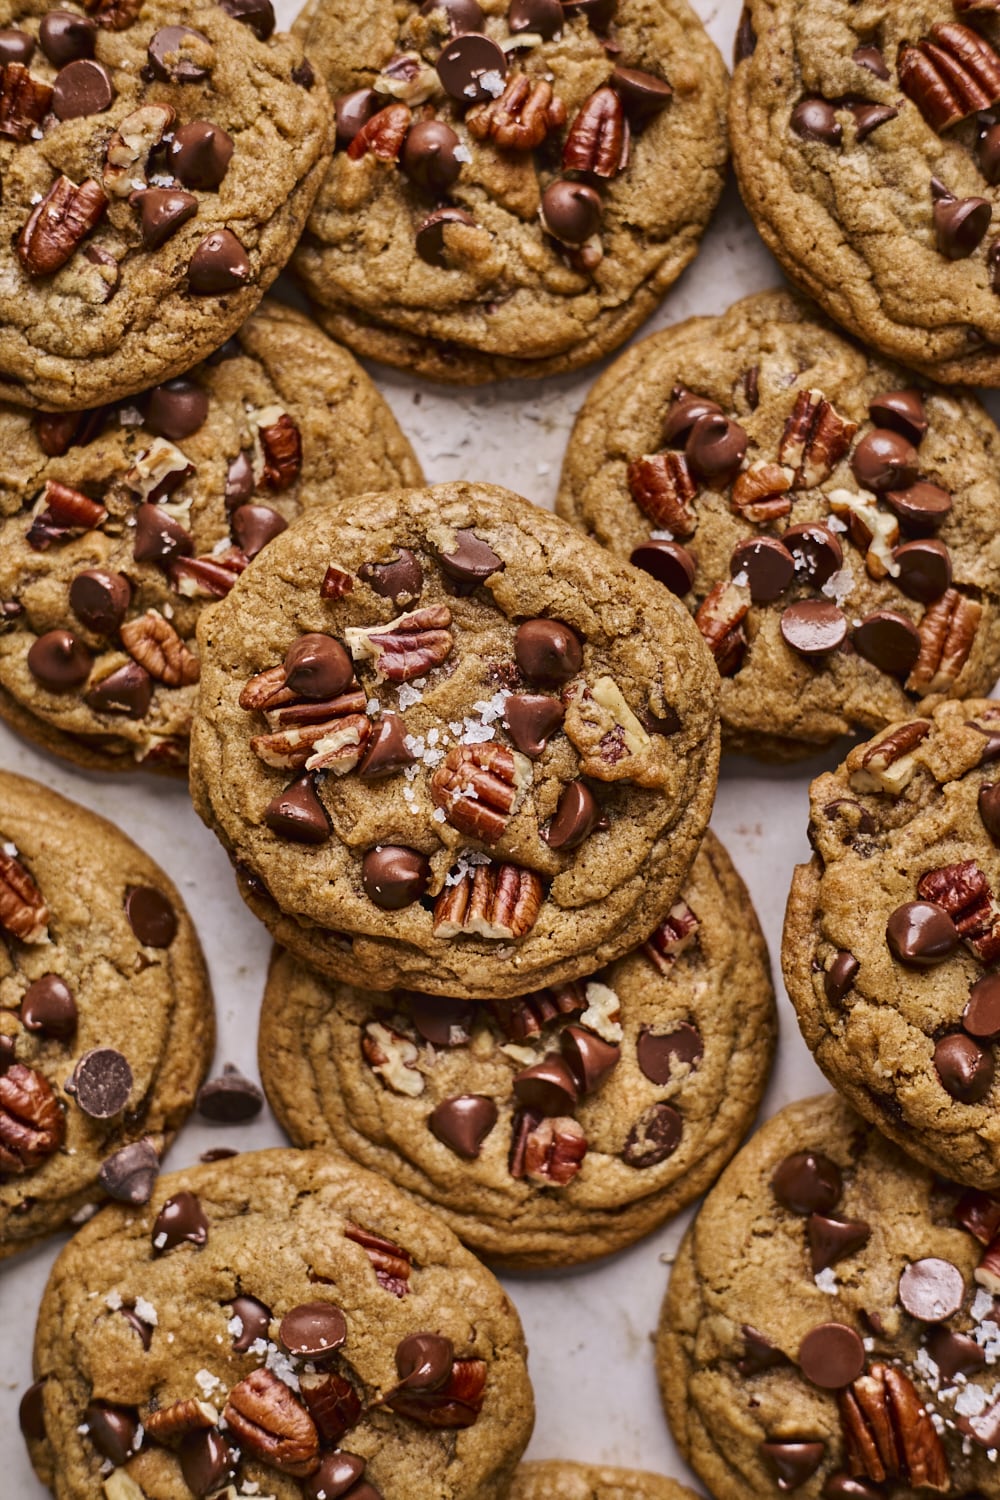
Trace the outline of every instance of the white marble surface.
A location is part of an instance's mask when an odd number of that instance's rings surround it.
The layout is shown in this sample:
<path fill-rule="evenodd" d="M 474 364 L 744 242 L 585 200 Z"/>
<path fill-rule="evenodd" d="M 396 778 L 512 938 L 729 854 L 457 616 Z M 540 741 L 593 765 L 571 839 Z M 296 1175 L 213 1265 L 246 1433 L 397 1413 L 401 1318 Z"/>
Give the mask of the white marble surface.
<path fill-rule="evenodd" d="M 529 1456 L 616 1462 L 692 1479 L 671 1441 L 659 1408 L 650 1344 L 673 1253 L 688 1220 L 686 1214 L 630 1250 L 591 1269 L 563 1275 L 505 1277 L 526 1327 L 539 1415 Z M 80 773 L 29 748 L 0 727 L 0 766 L 29 775 L 116 821 L 155 857 L 175 880 L 196 917 L 211 969 L 221 1032 L 215 1070 L 228 1060 L 255 1077 L 256 1022 L 270 941 L 237 897 L 227 859 L 190 809 L 184 788 L 137 777 L 119 784 Z M 372 371 L 412 440 L 430 481 L 475 477 L 507 485 L 541 505 L 551 506 L 571 422 L 598 369 L 551 381 L 461 392 L 426 385 L 376 367 Z M 823 766 L 813 761 L 807 771 L 764 770 L 749 762 L 734 762 L 724 769 L 713 822 L 751 889 L 777 966 L 784 901 L 794 863 L 808 855 L 805 827 L 808 780 Z M 35 1313 L 58 1243 L 0 1269 L 0 1495 L 7 1500 L 39 1500 L 46 1493 L 33 1477 L 16 1425 L 18 1395 L 31 1380 L 31 1345 Z M 669 296 L 645 332 L 695 314 L 719 312 L 740 295 L 775 284 L 781 278 L 730 186 L 698 258 Z M 782 1036 L 779 1057 L 766 1100 L 766 1114 L 824 1085 L 803 1044 L 779 979 Z M 193 1163 L 208 1146 L 233 1143 L 252 1150 L 284 1142 L 277 1125 L 268 1113 L 238 1131 L 193 1123 L 184 1128 L 167 1161 L 172 1169 Z M 741 0 L 693 0 L 728 60 Z M 278 12 L 286 20 L 293 6 L 287 2 Z"/>

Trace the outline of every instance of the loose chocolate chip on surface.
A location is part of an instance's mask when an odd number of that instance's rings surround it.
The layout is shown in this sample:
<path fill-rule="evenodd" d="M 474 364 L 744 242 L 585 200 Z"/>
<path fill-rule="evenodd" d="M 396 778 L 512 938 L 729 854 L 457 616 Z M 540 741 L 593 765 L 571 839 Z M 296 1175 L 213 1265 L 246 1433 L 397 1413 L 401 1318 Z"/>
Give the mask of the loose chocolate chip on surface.
<path fill-rule="evenodd" d="M 683 1130 L 683 1119 L 679 1112 L 668 1103 L 660 1102 L 649 1107 L 640 1117 L 627 1136 L 622 1152 L 622 1159 L 627 1165 L 640 1170 L 647 1169 L 660 1164 L 674 1153 L 681 1141 Z"/>
<path fill-rule="evenodd" d="M 880 609 L 863 618 L 852 632 L 852 641 L 858 654 L 887 675 L 905 678 L 914 667 L 920 651 L 920 634 L 910 620 L 895 611 Z"/>
<path fill-rule="evenodd" d="M 311 700 L 325 700 L 342 694 L 354 678 L 353 664 L 346 650 L 332 637 L 318 633 L 308 633 L 301 636 L 289 647 L 284 660 L 287 687 L 296 694 Z"/>
<path fill-rule="evenodd" d="M 693 585 L 696 572 L 696 564 L 690 552 L 680 544 L 666 539 L 652 539 L 639 545 L 631 554 L 630 563 L 653 577 L 675 595 L 682 598 L 689 592 Z"/>
<path fill-rule="evenodd" d="M 200 1115 L 207 1119 L 222 1123 L 242 1123 L 256 1117 L 263 1107 L 264 1097 L 260 1089 L 234 1066 L 226 1063 L 220 1076 L 206 1081 L 199 1090 L 197 1097 L 197 1108 Z"/>
<path fill-rule="evenodd" d="M 413 762 L 415 758 L 406 743 L 406 732 L 402 721 L 397 714 L 385 713 L 375 725 L 365 752 L 357 770 L 358 778 L 363 781 L 374 781 L 393 775 Z"/>
<path fill-rule="evenodd" d="M 134 1409 L 101 1402 L 91 1402 L 85 1409 L 84 1420 L 90 1440 L 97 1452 L 117 1467 L 124 1465 L 136 1450 L 139 1433 L 139 1423 L 138 1416 Z"/>
<path fill-rule="evenodd" d="M 287 529 L 287 521 L 272 507 L 249 503 L 241 505 L 233 512 L 231 528 L 235 542 L 249 560 L 255 558 L 270 541 Z"/>
<path fill-rule="evenodd" d="M 919 475 L 919 459 L 915 449 L 905 436 L 891 429 L 875 428 L 864 436 L 857 444 L 851 457 L 851 468 L 857 480 L 865 489 L 878 493 L 905 489 L 915 484 Z"/>
<path fill-rule="evenodd" d="M 562 725 L 565 714 L 563 706 L 558 699 L 542 695 L 518 694 L 508 698 L 505 703 L 504 712 L 509 734 L 517 749 L 532 759 L 538 758 L 543 752 L 549 739 Z"/>
<path fill-rule="evenodd" d="M 89 1050 L 78 1061 L 70 1081 L 66 1086 L 66 1092 L 72 1095 L 83 1112 L 93 1119 L 109 1119 L 118 1114 L 127 1104 L 133 1085 L 132 1070 L 126 1058 L 114 1048 L 101 1047 Z"/>
<path fill-rule="evenodd" d="M 217 189 L 224 179 L 234 150 L 234 143 L 226 131 L 210 121 L 193 121 L 177 127 L 168 148 L 167 159 L 170 169 L 185 187 L 209 191 Z"/>
<path fill-rule="evenodd" d="M 719 413 L 708 412 L 694 422 L 685 445 L 685 456 L 694 473 L 710 484 L 725 485 L 738 473 L 746 453 L 748 440 L 745 430 L 736 422 Z"/>
<path fill-rule="evenodd" d="M 126 1145 L 104 1160 L 99 1172 L 99 1185 L 112 1200 L 137 1206 L 149 1202 L 160 1168 L 159 1156 L 151 1141 L 145 1139 Z"/>
<path fill-rule="evenodd" d="M 479 1155 L 483 1142 L 495 1126 L 498 1116 L 497 1106 L 493 1100 L 481 1095 L 468 1094 L 451 1097 L 438 1104 L 428 1117 L 428 1127 L 438 1140 L 461 1158 L 474 1161 Z"/>
<path fill-rule="evenodd" d="M 814 1275 L 853 1255 L 867 1244 L 871 1233 L 870 1227 L 866 1222 L 831 1218 L 819 1213 L 814 1212 L 809 1215 L 807 1223 L 807 1235 L 810 1251 L 811 1267 Z"/>
<path fill-rule="evenodd" d="M 60 68 L 73 61 L 93 57 L 97 28 L 96 23 L 89 18 L 76 13 L 63 10 L 54 10 L 43 16 L 39 26 L 39 43 L 45 56 L 55 67 Z M 27 61 L 4 55 L 3 39 L 4 33 L 0 33 L 0 64 L 9 61 Z"/>
<path fill-rule="evenodd" d="M 588 838 L 600 819 L 600 809 L 596 798 L 584 782 L 577 780 L 568 784 L 561 794 L 556 812 L 545 835 L 545 839 L 551 849 L 569 851 L 577 848 Z"/>
<path fill-rule="evenodd" d="M 771 1184 L 773 1193 L 780 1205 L 803 1217 L 813 1213 L 828 1214 L 839 1202 L 843 1189 L 842 1174 L 837 1164 L 824 1154 L 812 1151 L 805 1151 L 791 1154 L 781 1162 L 772 1175 Z"/>
<path fill-rule="evenodd" d="M 938 530 L 953 508 L 952 496 L 940 486 L 921 480 L 904 489 L 887 491 L 883 498 L 897 517 L 904 532 L 915 537 L 930 536 Z"/>
<path fill-rule="evenodd" d="M 987 233 L 992 217 L 992 206 L 986 199 L 976 197 L 961 199 L 941 199 L 935 203 L 933 210 L 937 247 L 941 254 L 951 260 L 965 259 L 972 255 Z"/>
<path fill-rule="evenodd" d="M 152 432 L 176 443 L 198 431 L 207 419 L 210 398 L 204 388 L 188 377 L 178 377 L 155 387 L 149 393 L 144 425 Z"/>
<path fill-rule="evenodd" d="M 67 630 L 51 630 L 38 637 L 27 652 L 27 665 L 33 677 L 45 688 L 53 692 L 64 692 L 80 686 L 87 680 L 94 661 L 87 647 Z"/>
<path fill-rule="evenodd" d="M 242 1326 L 239 1332 L 234 1332 L 232 1347 L 235 1353 L 244 1353 L 259 1339 L 267 1340 L 272 1314 L 269 1308 L 252 1296 L 241 1295 L 234 1298 L 228 1306 L 234 1319 L 239 1319 Z"/>
<path fill-rule="evenodd" d="M 518 626 L 515 639 L 515 655 L 518 666 L 525 677 L 531 682 L 542 686 L 557 687 L 571 680 L 582 668 L 583 658 L 581 643 L 575 632 L 561 621 L 548 619 L 532 619 Z"/>
<path fill-rule="evenodd" d="M 640 1069 L 646 1078 L 656 1085 L 664 1085 L 669 1081 L 678 1065 L 686 1064 L 690 1067 L 696 1067 L 704 1054 L 704 1042 L 698 1029 L 689 1023 L 682 1023 L 679 1027 L 669 1032 L 655 1031 L 646 1024 L 641 1027 L 636 1049 Z"/>
<path fill-rule="evenodd" d="M 873 399 L 869 405 L 869 413 L 872 421 L 880 428 L 893 430 L 899 433 L 912 444 L 919 445 L 926 433 L 929 424 L 924 403 L 919 391 L 911 388 L 888 392 Z"/>
<path fill-rule="evenodd" d="M 863 1373 L 865 1365 L 865 1349 L 861 1338 L 855 1330 L 844 1324 L 831 1322 L 815 1326 L 803 1339 L 798 1350 L 798 1360 L 803 1373 L 809 1381 L 823 1389 L 836 1390 L 848 1386 Z"/>
<path fill-rule="evenodd" d="M 136 937 L 143 945 L 162 949 L 170 946 L 176 936 L 178 925 L 176 912 L 168 898 L 155 888 L 143 886 L 127 888 L 124 904 L 125 914 Z"/>
<path fill-rule="evenodd" d="M 147 51 L 149 67 L 154 77 L 162 81 L 185 84 L 199 82 L 208 77 L 209 69 L 196 59 L 199 52 L 211 45 L 204 34 L 185 26 L 167 26 L 157 31 L 150 40 Z"/>
<path fill-rule="evenodd" d="M 19 1405 L 19 1427 L 27 1442 L 40 1442 L 45 1440 L 44 1403 L 44 1381 L 38 1381 L 29 1387 L 22 1396 Z M 2 46 L 3 33 L 0 33 L 0 46 Z"/>
<path fill-rule="evenodd" d="M 935 1047 L 933 1061 L 940 1081 L 945 1090 L 959 1102 L 969 1104 L 980 1102 L 989 1093 L 994 1079 L 995 1067 L 993 1054 L 964 1033 L 952 1033 L 942 1038 Z"/>
<path fill-rule="evenodd" d="M 597 1090 L 620 1060 L 621 1050 L 619 1045 L 607 1042 L 582 1026 L 571 1025 L 564 1028 L 560 1034 L 560 1048 L 580 1095 L 589 1095 Z"/>
<path fill-rule="evenodd" d="M 515 35 L 522 32 L 528 32 L 543 36 L 543 40 L 550 40 L 562 30 L 564 19 L 563 9 L 560 0 L 511 0 L 507 20 L 509 30 Z"/>
<path fill-rule="evenodd" d="M 238 1459 L 223 1435 L 214 1428 L 189 1435 L 182 1440 L 178 1455 L 182 1475 L 186 1484 L 196 1497 L 207 1497 L 213 1495 L 235 1477 Z"/>
<path fill-rule="evenodd" d="M 467 33 L 456 37 L 442 49 L 437 62 L 437 71 L 442 84 L 448 94 L 460 104 L 474 104 L 488 101 L 498 96 L 507 73 L 507 58 L 502 48 L 490 38 L 478 33 Z"/>
<path fill-rule="evenodd" d="M 514 1096 L 520 1104 L 545 1116 L 563 1116 L 571 1113 L 577 1101 L 578 1093 L 577 1086 L 567 1063 L 559 1054 L 549 1053 L 541 1061 L 526 1068 L 516 1075 L 513 1081 Z"/>
<path fill-rule="evenodd" d="M 138 662 L 128 662 L 92 687 L 84 696 L 85 703 L 95 712 L 117 714 L 140 721 L 147 714 L 152 700 L 153 684 L 149 673 Z"/>
<path fill-rule="evenodd" d="M 916 1319 L 928 1323 L 942 1323 L 960 1309 L 964 1300 L 965 1284 L 961 1271 L 949 1261 L 934 1256 L 913 1262 L 906 1267 L 900 1276 L 898 1291 L 899 1299 L 906 1312 Z"/>
<path fill-rule="evenodd" d="M 391 911 L 400 910 L 410 905 L 424 894 L 430 879 L 430 864 L 426 857 L 417 851 L 403 846 L 386 845 L 367 851 L 362 862 L 362 881 L 366 896 L 381 909 Z"/>
<path fill-rule="evenodd" d="M 47 973 L 29 985 L 20 1002 L 21 1020 L 26 1029 L 48 1039 L 69 1040 L 75 1033 L 78 1021 L 78 1012 L 73 994 L 63 978 L 53 973 Z"/>
<path fill-rule="evenodd" d="M 51 104 L 52 111 L 61 122 L 105 112 L 114 101 L 115 91 L 109 74 L 102 64 L 90 58 L 81 58 L 66 64 L 57 75 L 54 82 Z"/>
<path fill-rule="evenodd" d="M 843 566 L 843 549 L 837 536 L 821 523 L 802 523 L 787 528 L 782 539 L 783 544 L 792 556 L 796 569 L 809 582 L 820 588 Z"/>
<path fill-rule="evenodd" d="M 795 564 L 793 557 L 781 541 L 767 537 L 756 537 L 742 541 L 734 548 L 730 561 L 730 573 L 734 578 L 745 573 L 753 602 L 757 604 L 773 602 L 788 588 L 794 578 Z"/>
<path fill-rule="evenodd" d="M 189 1243 L 201 1248 L 208 1240 L 208 1222 L 197 1196 L 186 1189 L 166 1201 L 159 1212 L 154 1223 L 151 1235 L 154 1253 L 164 1253 L 184 1243 Z"/>
<path fill-rule="evenodd" d="M 614 69 L 609 83 L 621 100 L 631 123 L 640 126 L 660 113 L 670 101 L 673 91 L 669 83 L 653 74 L 641 70 L 618 66 Z"/>
<path fill-rule="evenodd" d="M 250 28 L 261 41 L 267 41 L 274 31 L 276 22 L 274 9 L 271 0 L 219 0 L 222 9 L 234 19 Z"/>
<path fill-rule="evenodd" d="M 264 823 L 278 836 L 289 841 L 314 846 L 326 842 L 330 835 L 331 826 L 329 817 L 318 793 L 314 774 L 306 772 L 270 801 L 264 813 Z"/>
<path fill-rule="evenodd" d="M 35 41 L 29 34 L 15 28 L 0 29 L 0 68 L 12 62 L 26 66 L 30 61 L 35 49 Z"/>
<path fill-rule="evenodd" d="M 760 1444 L 761 1455 L 777 1479 L 779 1489 L 784 1492 L 796 1489 L 807 1482 L 820 1466 L 825 1452 L 825 1443 L 821 1441 L 765 1441 Z"/>
<path fill-rule="evenodd" d="M 215 295 L 238 289 L 247 284 L 252 279 L 252 269 L 245 248 L 228 228 L 211 232 L 203 239 L 192 255 L 188 270 L 189 289 L 196 295 Z"/>
<path fill-rule="evenodd" d="M 780 631 L 785 642 L 800 655 L 808 658 L 822 656 L 840 647 L 846 638 L 847 622 L 841 610 L 833 603 L 823 600 L 801 600 L 791 605 L 783 611 L 780 621 Z"/>
<path fill-rule="evenodd" d="M 792 111 L 790 123 L 793 131 L 803 139 L 829 145 L 839 144 L 842 137 L 842 128 L 832 104 L 820 97 L 810 97 L 802 100 Z"/>
<path fill-rule="evenodd" d="M 895 909 L 889 917 L 886 929 L 886 939 L 892 953 L 902 963 L 916 967 L 925 967 L 941 962 L 953 952 L 960 941 L 958 932 L 948 913 L 937 903 L 918 901 L 904 904 Z"/>
<path fill-rule="evenodd" d="M 1000 1039 L 1000 975 L 993 973 L 985 976 L 971 987 L 969 1000 L 962 1015 L 962 1026 L 971 1036 L 984 1040 Z"/>
<path fill-rule="evenodd" d="M 461 143 L 456 133 L 441 120 L 424 120 L 417 123 L 409 130 L 400 155 L 400 163 L 408 178 L 420 188 L 435 197 L 444 195 L 460 175 L 462 164 L 456 153 Z"/>
<path fill-rule="evenodd" d="M 490 546 L 471 529 L 466 529 L 455 532 L 455 543 L 451 551 L 438 553 L 443 571 L 450 577 L 464 583 L 481 583 L 503 568 L 504 564 Z"/>
<path fill-rule="evenodd" d="M 278 1337 L 282 1346 L 292 1355 L 313 1360 L 322 1359 L 333 1353 L 346 1341 L 347 1323 L 342 1309 L 330 1303 L 316 1302 L 295 1306 L 281 1320 Z"/>
<path fill-rule="evenodd" d="M 827 1000 L 832 1004 L 839 1004 L 849 992 L 860 969 L 860 964 L 854 955 L 846 950 L 840 950 L 824 975 L 824 990 Z"/>
<path fill-rule="evenodd" d="M 448 225 L 461 224 L 472 226 L 475 222 L 469 214 L 462 210 L 452 207 L 437 209 L 425 219 L 417 229 L 415 242 L 418 255 L 425 263 L 440 268 L 446 268 L 449 264 L 447 247 L 444 231 Z"/>
<path fill-rule="evenodd" d="M 896 582 L 901 591 L 909 597 L 926 604 L 940 598 L 950 586 L 952 578 L 951 559 L 947 548 L 937 540 L 913 540 L 896 548 L 893 553 L 893 561 L 900 570 Z"/>

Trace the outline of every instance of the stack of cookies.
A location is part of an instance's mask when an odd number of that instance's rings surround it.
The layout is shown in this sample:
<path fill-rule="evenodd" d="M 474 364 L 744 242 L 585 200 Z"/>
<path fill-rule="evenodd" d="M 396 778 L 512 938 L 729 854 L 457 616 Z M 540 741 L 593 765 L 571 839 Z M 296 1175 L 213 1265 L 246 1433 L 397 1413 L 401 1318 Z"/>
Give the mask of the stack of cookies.
<path fill-rule="evenodd" d="M 697 1500 L 670 1477 L 555 1459 L 522 1463 L 535 1417 L 523 1327 L 494 1270 L 566 1270 L 627 1249 L 709 1192 L 678 1249 L 657 1335 L 655 1366 L 675 1443 L 716 1500 L 797 1493 L 804 1500 L 1000 1499 L 1000 1077 L 1000 708 L 987 697 L 1000 671 L 1000 435 L 969 385 L 999 381 L 1000 17 L 994 0 L 753 0 L 736 16 L 734 81 L 686 0 L 312 0 L 285 35 L 268 0 L 8 0 L 0 24 L 0 718 L 30 745 L 33 770 L 110 774 L 139 833 L 186 777 L 196 916 L 212 898 L 208 828 L 230 860 L 239 897 L 276 943 L 259 994 L 259 1087 L 229 1063 L 209 1080 L 217 1032 L 207 966 L 188 907 L 162 868 L 112 821 L 26 777 L 0 769 L 0 1259 L 72 1230 L 43 1292 L 20 1424 L 36 1474 L 60 1500 Z M 730 142 L 747 210 L 795 283 L 653 332 L 577 392 L 554 515 L 476 473 L 431 485 L 358 354 L 457 387 L 580 371 L 630 338 L 696 254 L 723 184 Z M 767 945 L 747 889 L 710 826 L 722 753 L 752 756 L 804 793 L 796 762 L 828 752 L 809 789 L 811 861 L 795 870 L 784 926 L 784 979 L 807 1044 L 837 1093 L 788 1104 L 745 1145 L 769 1081 L 778 1030 Z M 162 1157 L 191 1114 L 229 1126 L 232 1142 L 167 1175 Z M 248 1151 L 266 1101 L 290 1143 Z M 295 308 L 263 296 L 287 265 Z"/>

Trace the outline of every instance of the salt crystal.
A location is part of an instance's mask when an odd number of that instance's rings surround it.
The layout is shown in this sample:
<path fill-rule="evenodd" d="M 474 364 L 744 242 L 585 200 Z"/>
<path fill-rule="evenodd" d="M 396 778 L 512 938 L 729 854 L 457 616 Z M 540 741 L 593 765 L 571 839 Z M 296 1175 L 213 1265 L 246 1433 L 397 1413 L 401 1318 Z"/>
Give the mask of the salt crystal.
<path fill-rule="evenodd" d="M 366 704 L 366 714 L 370 717 L 375 717 L 380 713 L 381 707 L 379 699 L 375 698 L 370 698 Z"/>
<path fill-rule="evenodd" d="M 473 160 L 471 152 L 467 146 L 461 144 L 453 149 L 452 153 L 453 159 L 463 163 L 469 163 Z"/>
<path fill-rule="evenodd" d="M 504 78 L 499 71 L 494 69 L 481 73 L 479 81 L 481 88 L 497 99 L 504 91 L 505 84 Z"/>
<path fill-rule="evenodd" d="M 222 1383 L 219 1378 L 203 1367 L 197 1371 L 194 1377 L 195 1382 L 206 1398 L 221 1387 Z"/>
<path fill-rule="evenodd" d="M 439 823 L 444 823 L 446 820 L 446 814 L 444 808 L 435 808 L 432 814 L 433 820 Z"/>
<path fill-rule="evenodd" d="M 104 1299 L 105 1306 L 112 1310 L 119 1310 L 123 1304 L 123 1300 L 116 1288 L 106 1295 Z"/>
<path fill-rule="evenodd" d="M 834 1296 L 838 1294 L 839 1289 L 836 1276 L 832 1268 L 826 1267 L 814 1276 L 814 1281 L 818 1289 L 828 1295 Z"/>
<path fill-rule="evenodd" d="M 155 1307 L 145 1298 L 139 1296 L 135 1298 L 134 1311 L 141 1320 L 152 1326 L 157 1326 L 158 1318 Z"/>
<path fill-rule="evenodd" d="M 403 711 L 422 701 L 422 695 L 413 684 L 403 683 L 398 690 L 398 708 Z"/>

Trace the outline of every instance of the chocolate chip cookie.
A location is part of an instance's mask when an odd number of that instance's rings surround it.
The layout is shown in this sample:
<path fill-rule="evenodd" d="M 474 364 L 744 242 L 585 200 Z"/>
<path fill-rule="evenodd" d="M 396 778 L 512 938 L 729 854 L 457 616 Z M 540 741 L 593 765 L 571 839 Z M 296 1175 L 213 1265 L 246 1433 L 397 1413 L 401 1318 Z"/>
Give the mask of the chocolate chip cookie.
<path fill-rule="evenodd" d="M 322 178 L 333 133 L 329 101 L 295 41 L 275 32 L 271 0 L 89 0 L 80 8 L 51 7 L 45 0 L 4 0 L 0 17 L 0 396 L 24 405 L 72 411 L 116 400 L 185 371 L 220 345 L 248 317 L 291 253 Z"/>
<path fill-rule="evenodd" d="M 694 1492 L 673 1480 L 645 1472 L 559 1461 L 544 1461 L 525 1464 L 518 1469 L 509 1500 L 697 1500 Z"/>
<path fill-rule="evenodd" d="M 786 980 L 807 1043 L 830 1080 L 865 1117 L 916 1158 L 963 1183 L 1000 1187 L 1000 1080 L 994 1080 L 1000 1025 L 1000 984 L 993 970 L 1000 956 L 1000 787 L 995 786 L 994 763 L 1000 755 L 1000 705 L 975 700 L 942 706 L 929 718 L 908 720 L 853 750 L 838 771 L 820 776 L 810 787 L 812 862 L 797 868 L 786 914 L 783 960 Z"/>
<path fill-rule="evenodd" d="M 388 409 L 358 364 L 299 313 L 269 302 L 206 363 L 135 398 L 76 413 L 42 414 L 0 404 L 0 717 L 40 745 L 90 769 L 183 771 L 199 667 L 194 635 L 204 603 L 224 595 L 242 570 L 299 511 L 327 499 L 389 484 L 420 482 L 420 468 Z"/>
<path fill-rule="evenodd" d="M 752 1122 L 767 1080 L 775 1039 L 774 1005 L 766 949 L 747 892 L 719 842 L 709 833 L 678 903 L 642 947 L 586 979 L 483 1005 L 395 990 L 392 996 L 325 981 L 286 954 L 272 966 L 262 1012 L 259 1051 L 262 1078 L 275 1113 L 298 1146 L 333 1144 L 437 1209 L 468 1246 L 493 1260 L 516 1266 L 564 1266 L 620 1249 L 679 1210 L 712 1182 Z"/>
<path fill-rule="evenodd" d="M 534 1420 L 521 1323 L 501 1287 L 438 1220 L 385 1182 L 333 1153 L 271 1150 L 176 1173 L 161 1179 L 147 1208 L 106 1210 L 74 1237 L 53 1268 L 40 1312 L 34 1352 L 35 1384 L 22 1400 L 21 1420 L 35 1468 L 61 1500 L 92 1500 L 99 1488 L 107 1500 L 250 1494 L 287 1500 L 498 1500 L 506 1494 Z"/>
<path fill-rule="evenodd" d="M 864 1500 L 941 1493 L 977 1500 L 997 1494 L 997 1450 L 1000 1445 L 1000 1390 L 993 1367 L 1000 1352 L 997 1295 L 1000 1291 L 1000 1200 L 947 1183 L 906 1158 L 834 1095 L 794 1103 L 768 1122 L 736 1158 L 707 1199 L 678 1253 L 661 1319 L 657 1364 L 667 1416 L 677 1443 L 717 1500 L 744 1500 L 793 1492 L 803 1500 Z"/>
<path fill-rule="evenodd" d="M 286 948 L 334 978 L 377 990 L 405 986 L 461 999 L 516 995 L 587 974 L 636 945 L 669 914 L 698 847 L 712 805 L 717 767 L 716 675 L 703 643 L 680 603 L 551 516 L 505 490 L 483 484 L 454 483 L 331 502 L 291 526 L 198 624 L 203 677 L 192 739 L 191 785 L 197 810 L 231 854 L 244 898 Z"/>
<path fill-rule="evenodd" d="M 311 0 L 295 28 L 336 99 L 337 148 L 293 265 L 327 328 L 357 351 L 430 377 L 462 384 L 552 374 L 580 367 L 622 343 L 651 312 L 694 255 L 724 183 L 726 74 L 721 58 L 686 0 L 406 0 L 372 0 L 362 14 L 333 0 Z"/>
<path fill-rule="evenodd" d="M 1000 383 L 1000 130 L 1000 20 L 989 0 L 899 0 L 890 5 L 834 0 L 817 7 L 795 0 L 747 0 L 739 30 L 730 107 L 730 133 L 740 189 L 757 228 L 790 277 L 862 341 L 945 382 L 993 385 Z"/>
<path fill-rule="evenodd" d="M 0 771 L 0 1258 L 9 1256 L 92 1211 L 89 1206 L 109 1197 L 134 1206 L 146 1202 L 155 1184 L 160 1157 L 193 1105 L 214 1049 L 214 1020 L 207 972 L 191 921 L 175 888 L 154 862 L 106 820 L 26 779 Z"/>
<path fill-rule="evenodd" d="M 688 604 L 723 676 L 721 703 L 725 746 L 771 759 L 786 759 L 813 752 L 860 724 L 872 730 L 941 701 L 988 692 L 1000 670 L 1000 549 L 995 520 L 1000 505 L 1000 436 L 978 401 L 924 384 L 844 340 L 798 297 L 773 291 L 746 298 L 718 318 L 697 318 L 654 335 L 623 355 L 599 381 L 584 406 L 569 444 L 558 503 L 559 512 L 623 560 L 628 559 Z"/>

